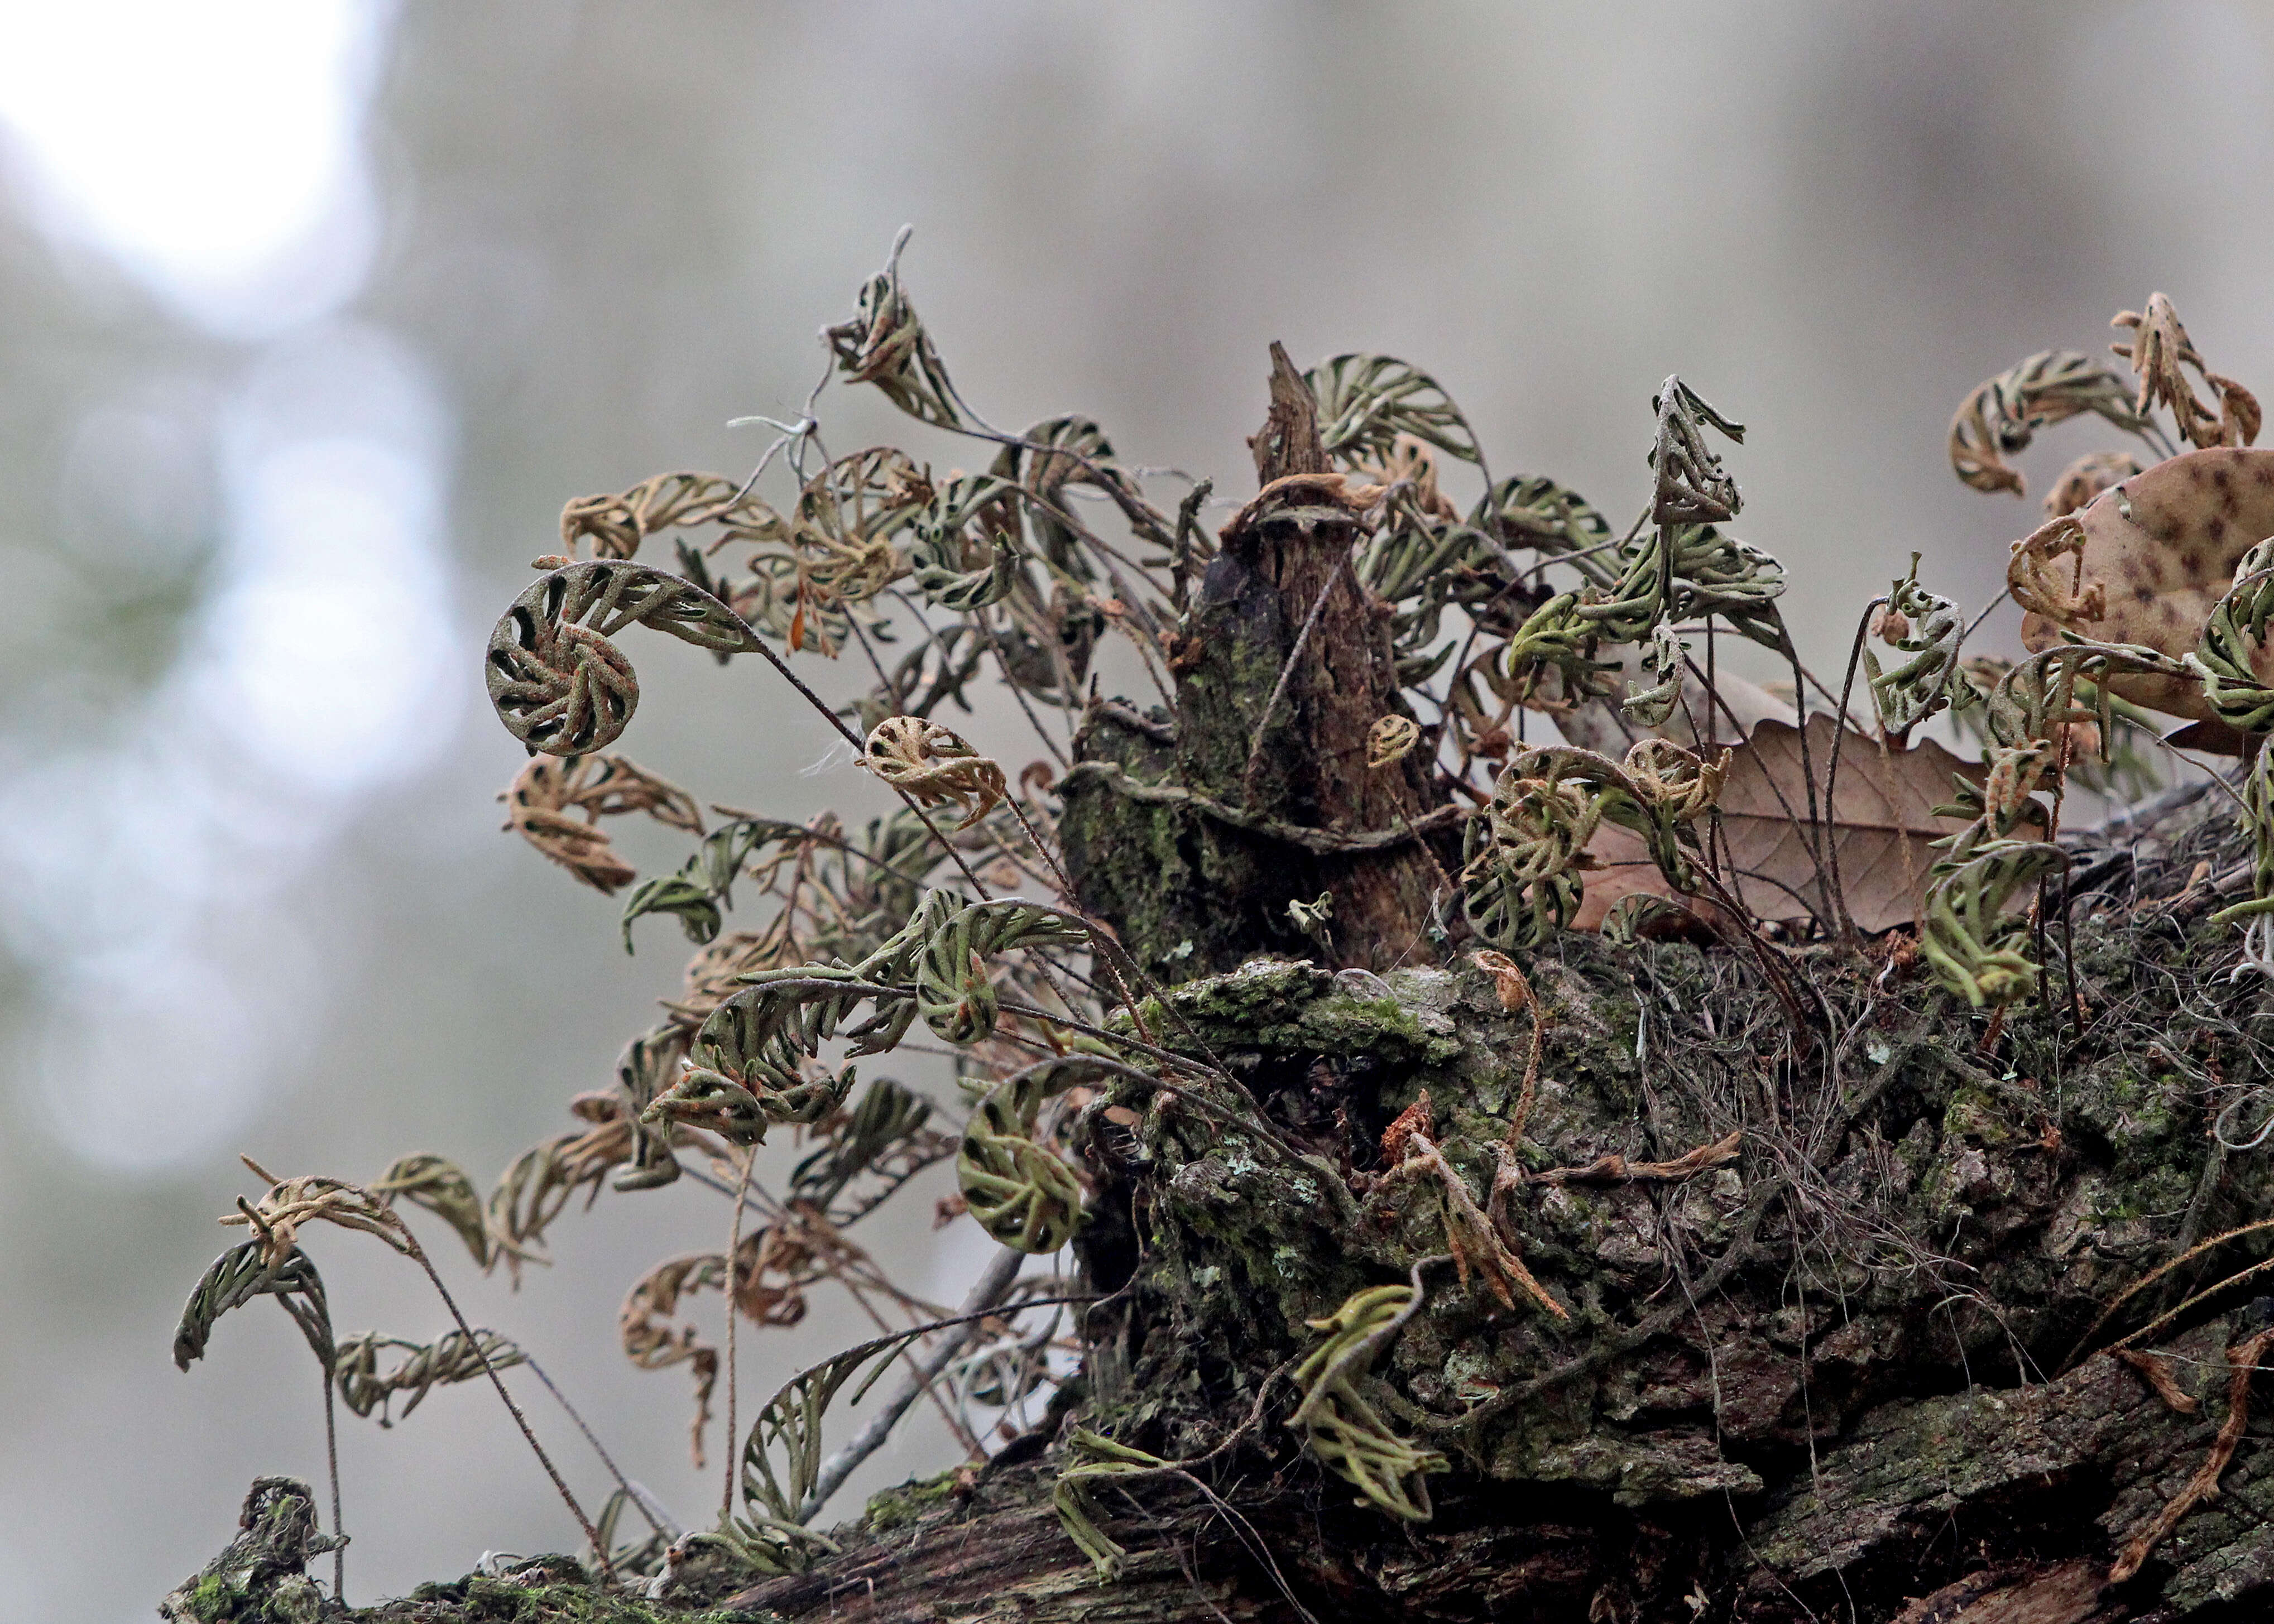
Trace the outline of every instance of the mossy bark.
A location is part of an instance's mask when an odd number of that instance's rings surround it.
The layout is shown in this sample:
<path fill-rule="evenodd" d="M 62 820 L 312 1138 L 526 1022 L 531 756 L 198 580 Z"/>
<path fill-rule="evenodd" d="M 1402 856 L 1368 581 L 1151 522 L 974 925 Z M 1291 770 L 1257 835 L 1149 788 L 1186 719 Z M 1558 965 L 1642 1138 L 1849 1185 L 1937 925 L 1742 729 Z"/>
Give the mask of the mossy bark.
<path fill-rule="evenodd" d="M 1542 1620 L 1976 1624 L 2256 1619 L 2274 1605 L 2274 1473 L 2255 1435 L 2121 1583 L 2116 1560 L 2202 1469 L 2230 1413 L 2227 1352 L 2260 1325 L 2268 1235 L 2241 1228 L 2274 1212 L 2274 1152 L 2239 1147 L 2262 1119 L 2266 992 L 2231 975 L 2237 940 L 2207 915 L 2249 875 L 2245 842 L 2211 797 L 2177 797 L 2112 841 L 2078 842 L 2071 896 L 2047 910 L 2043 954 L 2060 957 L 2064 912 L 2074 944 L 2038 998 L 1995 1021 L 1939 994 L 1895 939 L 1786 952 L 1804 1027 L 1749 951 L 1567 935 L 1524 959 L 1546 1031 L 1427 929 L 1442 877 L 1419 838 L 1352 849 L 1319 838 L 1422 823 L 1442 798 L 1417 763 L 1367 769 L 1363 733 L 1396 701 L 1381 621 L 1343 567 L 1358 522 L 1303 484 L 1306 421 L 1283 380 L 1260 450 L 1267 495 L 1233 524 L 1188 624 L 1174 715 L 1095 707 L 1061 829 L 1081 899 L 1171 990 L 1146 1029 L 1229 1069 L 1272 1125 L 1132 1082 L 1093 1103 L 1073 1130 L 1091 1193 L 1074 1252 L 1089 1289 L 1084 1365 L 1042 1425 L 978 1470 L 877 1500 L 830 1560 L 774 1577 L 716 1573 L 655 1603 L 601 1596 L 548 1567 L 439 1588 L 363 1615 L 389 1624 L 686 1616 L 861 1620 Z M 1363 1380 L 1386 1426 L 1445 1457 L 1427 1521 L 1398 1522 L 1358 1497 L 1291 1432 L 1291 1369 L 1352 1292 L 1415 1277 L 1425 1300 Z M 1050 1496 L 1076 1424 L 1161 1457 L 1205 1462 L 1097 1495 L 1101 1525 L 1129 1554 L 1103 1579 L 1059 1528 Z M 1429 1137 L 1561 1315 L 1448 1253 L 1458 1197 L 1383 1160 L 1383 1132 L 1427 1095 Z M 1332 936 L 1306 937 L 1285 905 L 1333 895 Z M 1519 1136 L 1513 1119 L 1535 1059 L 1538 1099 Z M 2113 1357 L 2135 1334 L 2160 1365 Z"/>
<path fill-rule="evenodd" d="M 1424 749 L 1382 766 L 1368 764 L 1368 733 L 1384 715 L 1405 716 L 1382 608 L 1362 589 L 1350 564 L 1366 521 L 1337 499 L 1306 385 L 1276 345 L 1271 417 L 1254 443 L 1262 492 L 1226 529 L 1171 655 L 1175 708 L 1141 715 L 1123 704 L 1093 706 L 1075 744 L 1081 766 L 1067 776 L 1060 831 L 1067 866 L 1085 909 L 1111 923 L 1148 973 L 1170 982 L 1231 969 L 1258 951 L 1328 952 L 1339 962 L 1375 969 L 1431 959 L 1430 898 L 1444 890 L 1440 862 L 1425 846 L 1427 814 L 1448 800 Z M 1332 898 L 1322 935 L 1306 933 L 1290 915 L 1289 904 L 1314 905 Z M 1163 786 L 1186 799 L 1147 799 Z"/>
<path fill-rule="evenodd" d="M 2157 1266 L 2274 1207 L 2274 1165 L 2207 1134 L 2245 1096 L 2264 995 L 2224 975 L 2233 930 L 2207 918 L 2244 854 L 2237 831 L 2208 800 L 2168 815 L 2142 842 L 2080 851 L 2097 888 L 2074 898 L 2080 1026 L 2062 977 L 2002 1023 L 1952 1005 L 1901 959 L 1798 955 L 1837 1028 L 1801 1044 L 1744 959 L 1676 943 L 1623 951 L 1570 936 L 1527 964 L 1548 1026 L 1512 1207 L 1525 1263 L 1570 1315 L 1504 1304 L 1447 1265 L 1375 1372 L 1374 1396 L 1397 1431 L 1445 1452 L 1433 1518 L 1412 1526 L 1363 1506 L 1284 1422 L 1293 1395 L 1264 1392 L 1262 1423 L 1208 1470 L 1222 1513 L 1190 1483 L 1156 1480 L 1108 1505 L 1107 1530 L 1133 1552 L 1120 1580 L 1100 1583 L 1045 1507 L 1063 1440 L 1037 1434 L 968 1485 L 958 1503 L 862 1532 L 841 1561 L 746 1592 L 787 1617 L 1807 1620 L 2243 1619 L 2274 1603 L 2274 1473 L 2247 1434 L 2219 1492 L 2180 1520 L 2133 1579 L 2108 1583 L 2112 1562 L 2208 1459 L 2227 1413 L 2226 1350 L 2266 1317 L 2248 1277 L 2213 1292 L 2138 1344 L 2166 1355 L 2172 1397 L 2106 1350 L 2125 1335 L 2269 1255 L 2244 1234 L 2101 1314 Z M 1306 1320 L 1447 1249 L 1444 1202 L 1380 1165 L 1382 1130 L 1426 1091 L 1440 1141 L 1481 1203 L 1530 1055 L 1530 1018 L 1502 1010 L 1492 981 L 1464 967 L 1394 973 L 1384 981 L 1312 963 L 1265 960 L 1177 990 L 1194 1044 L 1226 1060 L 1292 1142 L 1346 1170 L 1356 1216 L 1260 1140 L 1162 1097 L 1086 1147 L 1100 1189 L 1079 1244 L 1094 1284 L 1081 1424 L 1169 1458 L 1200 1455 L 1239 1429 L 1258 1397 L 1300 1352 L 1317 1344 Z M 1738 1154 L 1681 1179 L 1633 1176 L 1739 1132 Z"/>
<path fill-rule="evenodd" d="M 713 1582 L 670 1605 L 604 1599 L 549 1571 L 441 1586 L 366 1616 L 389 1622 L 687 1616 L 870 1620 L 1291 1619 L 1564 1619 L 1773 1621 L 2246 1620 L 2274 1605 L 2274 1477 L 2255 1421 L 2218 1483 L 2120 1586 L 2107 1583 L 2114 1560 L 2203 1466 L 2229 1411 L 2226 1351 L 2266 1319 L 2255 1232 L 2204 1250 L 2097 1320 L 2158 1266 L 2274 1208 L 2274 1167 L 2262 1150 L 2222 1150 L 2208 1130 L 2227 1106 L 2229 1139 L 2248 1139 L 2264 994 L 2230 979 L 2234 935 L 2207 919 L 2245 854 L 2231 821 L 2205 798 L 2120 846 L 2080 849 L 2074 959 L 2082 1028 L 2062 976 L 1999 1026 L 1946 1001 L 1900 959 L 1796 955 L 1837 1023 L 1802 1046 L 1747 957 L 1675 943 L 1623 950 L 1571 936 L 1526 962 L 1548 1029 L 1509 1234 L 1568 1322 L 1428 1266 L 1426 1304 L 1374 1368 L 1368 1393 L 1397 1431 L 1444 1452 L 1428 1522 L 1404 1524 L 1362 1503 L 1289 1432 L 1288 1362 L 1318 1341 L 1304 1323 L 1447 1247 L 1443 1199 L 1380 1166 L 1382 1129 L 1427 1090 L 1438 1139 L 1482 1201 L 1530 1055 L 1529 1015 L 1503 1011 L 1489 977 L 1464 966 L 1372 975 L 1270 958 L 1172 993 L 1193 1031 L 1248 1085 L 1286 1139 L 1341 1173 L 1352 1208 L 1259 1138 L 1169 1097 L 1129 1092 L 1133 1129 L 1091 1113 L 1078 1137 L 1096 1190 L 1077 1252 L 1094 1289 L 1087 1366 L 1048 1422 L 981 1470 L 877 1500 L 835 1557 L 798 1575 Z M 1074 1422 L 1171 1459 L 1231 1445 L 1194 1473 L 1100 1496 L 1101 1524 L 1131 1555 L 1104 1581 L 1059 1529 L 1049 1499 Z M 2226 1280 L 2137 1344 L 2164 1355 L 2169 1397 L 2109 1347 Z M 1736 1159 L 1681 1178 L 1636 1177 L 1736 1129 Z"/>

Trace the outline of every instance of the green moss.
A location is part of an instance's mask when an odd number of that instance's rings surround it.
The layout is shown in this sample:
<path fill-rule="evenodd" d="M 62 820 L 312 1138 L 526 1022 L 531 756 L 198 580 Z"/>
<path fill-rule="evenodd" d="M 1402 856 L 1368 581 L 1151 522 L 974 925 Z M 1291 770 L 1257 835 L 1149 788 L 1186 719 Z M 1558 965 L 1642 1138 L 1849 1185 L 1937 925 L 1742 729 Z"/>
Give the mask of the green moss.
<path fill-rule="evenodd" d="M 957 1472 L 953 1470 L 927 1477 L 915 1478 L 870 1497 L 861 1519 L 861 1525 L 872 1533 L 881 1533 L 911 1523 L 924 1513 L 954 1498 L 957 1489 Z"/>
<path fill-rule="evenodd" d="M 218 1620 L 227 1619 L 237 1598 L 237 1590 L 218 1574 L 207 1574 L 199 1580 L 189 1598 L 190 1605 L 195 1617 L 201 1620 Z"/>
<path fill-rule="evenodd" d="M 1944 1114 L 1943 1132 L 1946 1139 L 1965 1137 L 1988 1147 L 2002 1147 L 2026 1136 L 2002 1114 L 1998 1101 L 1988 1090 L 1969 1082 L 1956 1088 Z"/>
<path fill-rule="evenodd" d="M 362 1624 L 411 1624 L 435 1616 L 434 1608 L 446 1606 L 450 1624 L 775 1624 L 778 1616 L 769 1612 L 727 1609 L 688 1610 L 602 1592 L 588 1584 L 566 1583 L 525 1585 L 482 1575 L 447 1583 L 420 1585 L 409 1598 L 349 1614 Z"/>

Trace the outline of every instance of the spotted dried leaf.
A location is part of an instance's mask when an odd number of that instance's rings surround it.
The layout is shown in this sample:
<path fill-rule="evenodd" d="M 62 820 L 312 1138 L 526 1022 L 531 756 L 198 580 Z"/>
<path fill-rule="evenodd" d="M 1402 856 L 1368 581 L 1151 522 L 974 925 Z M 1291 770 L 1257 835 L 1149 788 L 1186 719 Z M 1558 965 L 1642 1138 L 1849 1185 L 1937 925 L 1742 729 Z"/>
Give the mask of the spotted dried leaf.
<path fill-rule="evenodd" d="M 2274 448 L 2217 447 L 2183 453 L 2109 487 L 2081 511 L 2053 523 L 2067 527 L 2062 545 L 2074 545 L 2075 590 L 2064 601 L 2026 603 L 2022 641 L 2034 653 L 2059 644 L 2064 629 L 2096 641 L 2141 645 L 2177 659 L 2195 650 L 2215 606 L 2233 583 L 2237 563 L 2255 543 L 2274 533 Z M 2200 721 L 2212 715 L 2198 681 L 2187 677 L 2134 673 L 2110 676 L 2109 688 L 2118 697 L 2180 718 Z M 2038 585 L 2023 553 L 2044 530 L 2018 545 L 2009 579 L 2018 588 Z M 2261 650 L 2256 668 L 2261 680 L 2274 680 L 2274 654 Z"/>
<path fill-rule="evenodd" d="M 2084 507 L 2105 490 L 2142 471 L 2142 463 L 2129 452 L 2102 451 L 2086 454 L 2067 467 L 2043 500 L 2048 520 L 2075 512 Z"/>

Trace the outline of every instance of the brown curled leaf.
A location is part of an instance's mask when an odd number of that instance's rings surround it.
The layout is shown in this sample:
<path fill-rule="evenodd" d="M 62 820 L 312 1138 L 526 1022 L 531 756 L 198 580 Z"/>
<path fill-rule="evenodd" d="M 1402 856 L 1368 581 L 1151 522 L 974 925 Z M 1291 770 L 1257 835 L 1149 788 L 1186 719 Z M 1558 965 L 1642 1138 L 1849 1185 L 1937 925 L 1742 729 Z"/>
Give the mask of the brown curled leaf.
<path fill-rule="evenodd" d="M 888 717 L 870 733 L 862 760 L 868 770 L 925 808 L 953 803 L 963 815 L 959 830 L 972 828 L 1006 797 L 1007 788 L 1001 767 L 990 758 L 980 755 L 950 728 L 914 716 Z"/>
<path fill-rule="evenodd" d="M 599 755 L 566 758 L 540 755 L 532 757 L 501 797 L 509 811 L 506 829 L 518 833 L 542 854 L 566 868 L 579 880 L 608 895 L 636 876 L 636 871 L 616 853 L 607 833 L 598 825 L 600 817 L 643 811 L 667 826 L 698 834 L 704 831 L 700 811 L 689 794 L 621 756 Z"/>
<path fill-rule="evenodd" d="M 2004 459 L 2029 447 L 2038 430 L 2088 411 L 2097 414 L 2121 430 L 2136 432 L 2147 427 L 2143 407 L 2134 409 L 2121 379 L 2113 370 L 2078 351 L 2057 350 L 2036 354 L 1973 389 L 1954 416 L 1948 432 L 1948 455 L 1960 481 L 1985 493 L 2009 490 L 2018 496 L 2025 493 L 2024 477 Z"/>
<path fill-rule="evenodd" d="M 2131 331 L 2131 338 L 2111 345 L 2114 353 L 2130 359 L 2139 383 L 2134 410 L 2143 415 L 2158 402 L 2170 409 L 2182 436 L 2199 448 L 2253 444 L 2260 425 L 2260 410 L 2255 397 L 2235 382 L 2210 372 L 2189 338 L 2168 296 L 2152 292 L 2143 312 L 2121 312 L 2111 325 Z M 2215 413 L 2196 395 L 2183 369 L 2193 366 L 2220 402 Z"/>

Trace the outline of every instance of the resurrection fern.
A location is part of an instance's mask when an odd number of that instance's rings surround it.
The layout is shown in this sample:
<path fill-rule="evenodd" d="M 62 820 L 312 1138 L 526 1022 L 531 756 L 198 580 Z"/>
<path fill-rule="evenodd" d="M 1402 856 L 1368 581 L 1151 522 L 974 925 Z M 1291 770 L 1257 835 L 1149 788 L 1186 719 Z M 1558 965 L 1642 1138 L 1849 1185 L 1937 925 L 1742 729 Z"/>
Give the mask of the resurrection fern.
<path fill-rule="evenodd" d="M 2274 688 L 2259 674 L 2274 605 L 2274 541 L 2251 551 L 2187 658 L 2060 628 L 2008 665 L 1964 656 L 1974 618 L 1908 573 L 1860 632 L 1841 696 L 1799 664 L 1779 560 L 1731 534 L 1744 497 L 1723 455 L 1745 431 L 1679 376 L 1662 380 L 1630 448 L 1650 470 L 1626 526 L 1547 475 L 1493 476 L 1478 432 L 1436 377 L 1399 358 L 1353 352 L 1300 372 L 1277 348 L 1270 417 L 1253 445 L 1264 487 L 1252 502 L 1216 501 L 1212 483 L 1140 466 L 1090 417 L 1062 413 L 1005 432 L 962 396 L 901 280 L 902 239 L 826 337 L 828 374 L 771 443 L 746 477 L 677 470 L 563 508 L 559 543 L 489 635 L 485 675 L 498 718 L 531 756 L 504 793 L 510 829 L 582 884 L 614 896 L 626 950 L 682 932 L 695 952 L 651 1021 L 567 1108 L 575 1124 L 516 1156 L 487 1192 L 441 1154 L 406 1155 L 372 1182 L 277 1179 L 230 1220 L 254 1229 L 200 1282 L 175 1343 L 185 1368 L 228 1312 L 265 1295 L 290 1312 L 340 1398 L 384 1423 L 442 1386 L 531 1362 L 519 1343 L 466 1323 L 427 1343 L 369 1335 L 339 1344 L 302 1232 L 316 1222 L 364 1230 L 438 1275 L 404 1214 L 439 1218 L 485 1273 L 538 1264 L 568 1208 L 684 1182 L 719 1197 L 714 1229 L 630 1283 L 617 1327 L 627 1359 L 692 1378 L 696 1458 L 723 1385 L 729 1439 L 718 1523 L 683 1535 L 624 1480 L 596 1525 L 566 1492 L 596 1565 L 671 1583 L 697 1561 L 779 1574 L 835 1547 L 804 1527 L 907 1408 L 927 1397 L 975 1459 L 1043 1413 L 1065 1445 L 1058 1514 L 1103 1577 L 1124 1553 L 1099 1527 L 1097 1492 L 1197 1469 L 1063 1420 L 1088 1326 L 1062 1282 L 1020 1272 L 1084 1236 L 1101 1145 L 1186 1115 L 1318 1190 L 1324 1218 L 1356 1225 L 1361 1196 L 1410 1186 L 1437 1205 L 1464 1312 L 1579 1320 L 1529 1274 L 1514 1212 L 1544 1019 L 1515 958 L 1593 920 L 1615 946 L 1673 934 L 1743 955 L 1775 992 L 1802 1049 L 1826 1039 L 1793 965 L 1859 950 L 1843 853 L 1899 852 L 1917 958 L 1969 1011 L 2037 994 L 2069 775 L 2105 787 L 2154 723 L 2118 689 L 2152 680 L 2250 746 L 2274 729 Z M 1523 1098 L 1504 1139 L 1400 1116 L 1375 1173 L 1319 1151 L 1296 1085 L 1218 1056 L 1190 1006 L 1156 983 L 1198 969 L 1076 887 L 1084 804 L 1158 816 L 1144 861 L 1189 863 L 1223 890 L 1209 905 L 1374 992 L 1367 926 L 1334 865 L 1412 858 L 1412 925 L 1374 963 L 1472 960 L 1536 1026 Z M 730 661 L 756 656 L 787 704 L 832 730 L 866 808 L 794 821 L 711 803 L 612 751 L 637 713 L 636 625 Z M 2249 392 L 2207 370 L 2161 294 L 2125 324 L 2138 386 L 2074 351 L 2037 354 L 1969 394 L 1950 427 L 1953 469 L 1975 489 L 2022 491 L 2012 458 L 2047 425 L 2093 415 L 2150 447 L 2248 445 L 2260 425 Z M 1349 1295 L 1293 1367 L 1292 1436 L 1379 1512 L 1421 1522 L 1447 1457 L 1404 1437 L 1369 1370 L 1422 1304 L 1414 1278 Z M 2088 525 L 2142 470 L 2127 452 L 2075 462 L 2012 560 L 2012 595 L 2038 620 L 2088 628 L 2111 608 Z M 960 1311 L 902 1290 L 850 1231 L 951 1158 L 959 1192 L 939 1204 L 998 1244 Z M 1909 737 L 1947 710 L 1984 744 L 1929 863 L 1923 831 L 1853 814 L 1840 759 L 1924 762 Z M 843 1289 L 881 1334 L 783 1385 L 746 1425 L 737 1411 L 737 1335 L 800 1323 L 822 1289 Z M 2244 794 L 2257 851 L 2254 897 L 2219 915 L 2247 923 L 2246 964 L 2274 974 L 2274 771 L 2260 749 Z M 925 439 L 832 454 L 817 414 L 827 383 L 873 386 Z M 1736 714 L 1725 631 L 1789 678 L 1799 730 Z M 1224 594 L 1291 634 L 1248 693 L 1221 665 Z M 683 855 L 643 879 L 606 823 L 635 813 L 688 838 Z M 1033 737 L 1028 760 L 950 726 L 985 693 Z M 1361 787 L 1349 808 L 1267 787 L 1313 768 Z M 892 1393 L 833 1454 L 824 1432 L 897 1369 Z M 945 1060 L 946 1097 L 862 1067 Z M 1586 885 L 1623 841 L 1626 897 L 1607 913 Z M 1338 702 L 1358 705 L 1332 746 L 1299 733 Z M 1237 888 L 1248 861 L 1287 882 L 1262 907 Z M 1245 1436 L 1291 1456 L 1259 1394 Z M 1282 601 L 1256 550 L 1292 537 Z M 1860 660 L 1877 728 L 1847 707 Z M 1151 694 L 1141 704 L 1102 696 L 1108 673 Z M 627 1507 L 649 1518 L 653 1538 L 617 1538 Z M 1481 1207 L 1462 1169 L 1497 1169 Z M 1209 730 L 1232 740 L 1230 772 L 1210 759 Z M 1759 899 L 1813 894 L 1803 915 Z"/>
<path fill-rule="evenodd" d="M 1067 1536 L 1091 1561 L 1101 1581 L 1115 1577 L 1127 1550 L 1098 1527 L 1099 1508 L 1095 1499 L 1098 1487 L 1115 1479 L 1128 1480 L 1176 1469 L 1177 1464 L 1083 1428 L 1076 1428 L 1069 1440 L 1070 1462 L 1059 1474 L 1052 1488 L 1052 1505 Z"/>
<path fill-rule="evenodd" d="M 1018 1252 L 1040 1255 L 1057 1252 L 1071 1237 L 1080 1217 L 1082 1192 L 1069 1165 L 1035 1137 L 1039 1110 L 1047 1098 L 1066 1087 L 1081 1063 L 1049 1060 L 1012 1074 L 980 1101 L 967 1128 L 956 1159 L 959 1183 L 969 1212 L 997 1240 Z"/>
<path fill-rule="evenodd" d="M 1979 491 L 2025 492 L 2024 480 L 2004 459 L 2028 447 L 2039 429 L 2090 412 L 2123 431 L 2145 435 L 2151 432 L 2144 399 L 2136 407 L 2128 400 L 2123 381 L 2112 370 L 2079 351 L 2058 350 L 2035 354 L 1973 389 L 1952 420 L 1948 435 L 1950 463 L 1961 481 Z"/>
<path fill-rule="evenodd" d="M 1432 1515 L 1426 1475 L 1449 1468 L 1445 1456 L 1414 1445 L 1394 1432 L 1358 1387 L 1374 1360 L 1421 1304 L 1418 1285 L 1384 1285 L 1356 1292 L 1331 1316 L 1309 1322 L 1314 1329 L 1328 1333 L 1326 1339 L 1297 1366 L 1292 1378 L 1302 1396 L 1288 1424 L 1304 1436 L 1306 1447 L 1321 1462 L 1359 1489 L 1364 1499 L 1390 1515 L 1411 1522 L 1427 1522 Z"/>
<path fill-rule="evenodd" d="M 2233 587 L 2219 599 L 2203 629 L 2199 650 L 2182 658 L 2184 665 L 2202 680 L 2204 701 L 2213 712 L 2240 733 L 2260 735 L 2274 728 L 2274 688 L 2256 673 L 2267 649 L 2270 621 L 2274 621 L 2274 537 L 2255 545 L 2238 563 Z"/>
<path fill-rule="evenodd" d="M 382 1428 L 393 1425 L 388 1408 L 395 1396 L 404 1396 L 401 1417 L 407 1418 L 433 1387 L 482 1379 L 487 1372 L 526 1363 L 526 1354 L 493 1331 L 477 1330 L 471 1339 L 455 1331 L 427 1345 L 370 1332 L 340 1343 L 335 1357 L 335 1378 L 342 1402 L 358 1417 L 376 1417 Z M 382 1350 L 402 1355 L 390 1370 L 379 1369 Z"/>
<path fill-rule="evenodd" d="M 1960 676 L 1959 656 L 1965 632 L 1964 618 L 1954 601 L 1926 590 L 1916 580 L 1919 554 L 1913 553 L 1910 574 L 1892 585 L 1879 635 L 1894 650 L 1909 657 L 1900 664 L 1883 668 L 1875 651 L 1867 646 L 1863 656 L 1872 699 L 1883 730 L 1899 737 L 1952 703 L 1973 697 Z"/>

